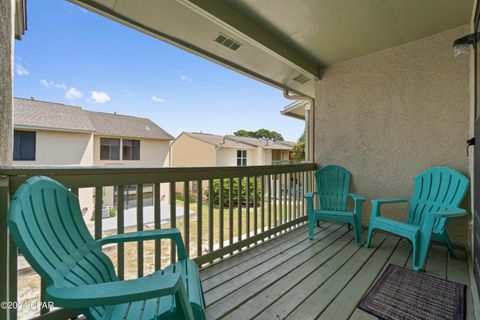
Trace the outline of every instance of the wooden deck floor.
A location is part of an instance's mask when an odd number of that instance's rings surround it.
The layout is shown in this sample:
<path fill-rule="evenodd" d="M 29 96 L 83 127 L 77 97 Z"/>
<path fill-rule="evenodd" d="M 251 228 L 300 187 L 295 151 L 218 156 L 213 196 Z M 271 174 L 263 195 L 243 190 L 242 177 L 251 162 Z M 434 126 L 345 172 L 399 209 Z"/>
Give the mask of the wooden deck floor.
<path fill-rule="evenodd" d="M 395 264 L 411 268 L 411 246 L 406 240 L 390 235 L 379 233 L 375 235 L 372 248 L 368 249 L 355 246 L 353 234 L 343 225 L 324 223 L 316 230 L 315 241 L 307 240 L 307 228 L 303 226 L 277 238 L 201 270 L 201 274 L 207 307 L 207 319 L 341 319 L 377 319 L 357 308 L 357 304 L 390 262 Z M 464 252 L 458 251 L 459 259 L 452 259 L 444 247 L 433 245 L 426 268 L 428 273 L 454 281 L 469 284 L 468 266 Z M 474 319 L 470 287 L 467 289 L 467 319 Z"/>

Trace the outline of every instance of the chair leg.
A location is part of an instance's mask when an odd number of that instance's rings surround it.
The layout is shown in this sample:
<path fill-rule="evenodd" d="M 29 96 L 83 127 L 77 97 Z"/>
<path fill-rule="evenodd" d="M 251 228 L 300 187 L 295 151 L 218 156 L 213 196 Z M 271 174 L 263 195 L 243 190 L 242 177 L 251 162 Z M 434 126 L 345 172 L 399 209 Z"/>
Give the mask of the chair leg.
<path fill-rule="evenodd" d="M 454 258 L 456 258 L 455 252 L 452 244 L 447 234 L 445 233 L 443 237 L 443 240 L 447 247 L 451 256 Z"/>
<path fill-rule="evenodd" d="M 362 230 L 361 225 L 357 224 L 356 223 L 353 227 L 355 234 L 355 241 L 357 246 L 361 246 L 361 228 Z"/>
<path fill-rule="evenodd" d="M 371 243 L 371 239 L 374 229 L 374 227 L 373 226 L 369 226 L 368 232 L 367 239 L 365 246 L 367 248 L 369 248 Z"/>
<path fill-rule="evenodd" d="M 315 221 L 315 215 L 313 214 L 309 214 L 308 217 L 308 223 L 309 239 L 312 240 L 314 239 L 314 235 Z M 317 222 L 318 224 L 318 221 Z"/>

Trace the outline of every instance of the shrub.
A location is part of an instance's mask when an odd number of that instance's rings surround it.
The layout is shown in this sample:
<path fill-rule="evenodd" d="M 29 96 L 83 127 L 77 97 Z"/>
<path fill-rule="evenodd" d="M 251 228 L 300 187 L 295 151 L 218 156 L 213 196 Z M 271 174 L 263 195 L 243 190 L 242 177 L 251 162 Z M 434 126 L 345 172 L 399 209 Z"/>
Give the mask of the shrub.
<path fill-rule="evenodd" d="M 110 207 L 109 210 L 109 217 L 115 217 L 117 216 L 117 212 L 115 208 L 114 207 Z"/>
<path fill-rule="evenodd" d="M 230 179 L 223 179 L 223 206 L 228 208 L 229 204 L 229 193 Z M 214 180 L 213 185 L 213 201 L 215 205 L 219 205 L 220 185 L 220 180 Z M 233 178 L 233 191 L 232 198 L 233 206 L 238 206 L 238 189 L 239 187 L 238 178 Z M 249 189 L 249 202 L 250 206 L 254 206 L 254 178 L 250 178 Z M 242 205 L 246 205 L 246 180 L 244 177 L 241 184 L 241 193 L 242 197 L 241 200 Z M 257 178 L 257 188 L 256 205 L 258 206 L 261 201 L 261 180 Z M 208 189 L 205 193 L 208 199 Z"/>

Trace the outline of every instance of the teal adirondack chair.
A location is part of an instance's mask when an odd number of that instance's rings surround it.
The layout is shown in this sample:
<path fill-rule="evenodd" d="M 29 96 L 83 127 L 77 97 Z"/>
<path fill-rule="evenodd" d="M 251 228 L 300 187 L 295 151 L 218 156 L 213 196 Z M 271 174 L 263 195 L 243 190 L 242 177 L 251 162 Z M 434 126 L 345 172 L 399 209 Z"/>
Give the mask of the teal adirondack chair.
<path fill-rule="evenodd" d="M 198 269 L 195 263 L 187 258 L 185 247 L 178 229 L 169 229 L 135 232 L 107 237 L 97 241 L 93 239 L 83 220 L 77 197 L 58 182 L 46 177 L 33 177 L 24 182 L 14 194 L 8 216 L 8 226 L 15 243 L 35 271 L 39 273 L 46 286 L 46 299 L 53 302 L 56 306 L 74 309 L 85 315 L 89 319 L 147 319 L 151 320 L 168 319 L 205 319 L 203 296 Z M 175 241 L 178 252 L 178 263 L 139 279 L 122 281 L 117 278 L 112 261 L 101 251 L 101 246 L 110 243 L 121 243 L 135 241 L 155 240 L 167 238 Z"/>
<path fill-rule="evenodd" d="M 469 180 L 459 172 L 449 167 L 433 167 L 416 176 L 413 195 L 411 199 L 382 199 L 372 200 L 372 209 L 366 247 L 369 247 L 372 234 L 375 229 L 385 230 L 410 240 L 413 247 L 413 269 L 417 271 L 424 269 L 427 258 L 431 240 L 445 243 L 451 255 L 455 257 L 454 251 L 446 230 L 446 225 L 449 219 L 466 215 L 466 211 L 458 207 L 461 203 L 468 189 Z M 407 221 L 401 222 L 380 216 L 380 208 L 383 203 L 409 203 L 409 211 Z"/>
<path fill-rule="evenodd" d="M 345 168 L 335 165 L 330 165 L 320 168 L 315 174 L 317 192 L 308 192 L 305 196 L 307 204 L 307 211 L 309 231 L 309 238 L 313 241 L 315 223 L 320 220 L 325 221 L 333 221 L 347 223 L 352 226 L 355 234 L 355 240 L 357 245 L 361 246 L 361 225 L 362 219 L 361 217 L 362 205 L 365 200 L 362 196 L 349 192 L 351 175 Z M 348 196 L 354 199 L 354 212 L 349 212 L 347 206 Z M 318 196 L 318 209 L 314 210 L 314 196 Z"/>

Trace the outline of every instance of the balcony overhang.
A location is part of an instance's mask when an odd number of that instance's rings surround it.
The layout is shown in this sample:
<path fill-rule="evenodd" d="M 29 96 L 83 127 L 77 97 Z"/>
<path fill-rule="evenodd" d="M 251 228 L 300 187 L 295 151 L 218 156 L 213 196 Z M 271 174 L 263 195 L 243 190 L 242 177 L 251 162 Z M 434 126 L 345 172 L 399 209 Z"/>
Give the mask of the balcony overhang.
<path fill-rule="evenodd" d="M 290 117 L 301 120 L 305 121 L 305 111 L 309 104 L 307 101 L 297 101 L 299 102 L 294 102 L 284 107 L 284 109 L 280 111 L 282 115 Z"/>
<path fill-rule="evenodd" d="M 473 9 L 473 0 L 413 0 L 367 1 L 348 0 L 336 1 L 305 0 L 301 1 L 275 0 L 186 0 L 166 1 L 144 0 L 69 0 L 72 2 L 138 30 L 251 77 L 280 88 L 288 88 L 298 94 L 314 97 L 314 81 L 320 78 L 320 70 L 339 62 L 412 41 L 470 22 Z M 228 39 L 226 46 L 213 40 L 220 35 Z M 236 43 L 232 49 L 230 40 Z"/>

